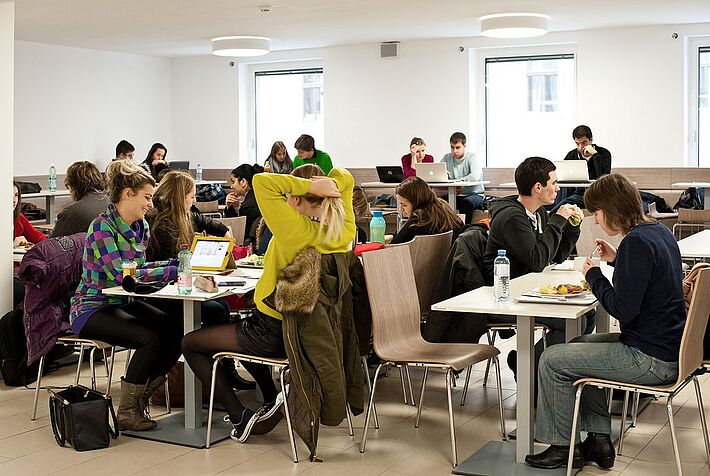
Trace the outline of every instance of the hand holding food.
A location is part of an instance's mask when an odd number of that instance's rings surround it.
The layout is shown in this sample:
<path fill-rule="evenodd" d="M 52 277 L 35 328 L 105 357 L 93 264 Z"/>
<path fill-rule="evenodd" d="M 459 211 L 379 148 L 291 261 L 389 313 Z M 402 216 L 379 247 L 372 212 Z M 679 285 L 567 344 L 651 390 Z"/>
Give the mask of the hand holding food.
<path fill-rule="evenodd" d="M 590 157 L 596 154 L 597 152 L 593 145 L 589 144 L 583 150 L 583 156 L 586 157 Z"/>

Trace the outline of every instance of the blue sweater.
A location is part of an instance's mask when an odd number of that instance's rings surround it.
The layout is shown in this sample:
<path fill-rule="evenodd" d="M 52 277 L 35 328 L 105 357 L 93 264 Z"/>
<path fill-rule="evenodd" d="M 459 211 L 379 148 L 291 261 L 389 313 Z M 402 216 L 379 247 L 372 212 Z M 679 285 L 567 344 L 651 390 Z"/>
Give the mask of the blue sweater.
<path fill-rule="evenodd" d="M 647 355 L 669 362 L 677 362 L 680 343 L 686 319 L 682 286 L 682 264 L 678 246 L 670 230 L 662 223 L 642 223 L 635 226 L 624 238 L 618 247 L 616 259 L 610 264 L 614 266 L 613 286 L 603 275 L 599 267 L 591 268 L 586 276 L 594 294 L 606 311 L 620 322 L 622 343 L 637 348 Z"/>

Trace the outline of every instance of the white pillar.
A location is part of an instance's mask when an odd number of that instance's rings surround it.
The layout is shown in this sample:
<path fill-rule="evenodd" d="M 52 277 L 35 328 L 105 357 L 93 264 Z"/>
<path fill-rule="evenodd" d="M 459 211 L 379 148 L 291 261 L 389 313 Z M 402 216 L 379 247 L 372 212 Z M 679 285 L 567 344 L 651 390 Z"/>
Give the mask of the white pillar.
<path fill-rule="evenodd" d="M 12 306 L 12 226 L 12 199 L 14 112 L 14 35 L 15 7 L 14 2 L 0 3 L 0 221 L 3 225 L 0 229 L 10 231 L 5 231 L 0 238 L 0 271 L 0 300 L 0 316 L 10 310 Z"/>

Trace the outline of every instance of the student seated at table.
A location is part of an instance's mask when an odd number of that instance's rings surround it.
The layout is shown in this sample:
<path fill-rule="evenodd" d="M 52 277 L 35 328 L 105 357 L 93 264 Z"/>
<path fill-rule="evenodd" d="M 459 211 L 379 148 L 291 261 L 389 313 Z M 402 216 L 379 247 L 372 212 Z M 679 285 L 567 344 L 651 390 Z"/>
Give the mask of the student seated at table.
<path fill-rule="evenodd" d="M 367 216 L 371 216 L 371 211 L 369 202 L 366 194 L 362 188 L 356 185 L 353 190 L 353 208 L 355 216 L 357 233 L 356 234 L 355 244 L 367 243 L 367 233 L 356 221 Z"/>
<path fill-rule="evenodd" d="M 176 260 L 151 262 L 146 261 L 145 251 L 149 236 L 149 228 L 144 218 L 147 211 L 151 210 L 155 180 L 130 160 L 119 160 L 111 163 L 107 170 L 108 191 L 112 204 L 90 224 L 84 248 L 81 280 L 71 301 L 70 319 L 72 331 L 81 338 L 94 339 L 135 350 L 121 384 L 120 402 L 117 416 L 120 430 L 152 430 L 158 424 L 149 418 L 146 412 L 148 401 L 153 392 L 165 381 L 165 376 L 181 355 L 182 323 L 180 316 L 169 315 L 144 301 L 136 300 L 131 301 L 126 297 L 104 295 L 102 289 L 121 285 L 123 278 L 123 261 L 127 260 L 137 262 L 136 277 L 143 280 L 174 281 L 177 276 Z"/>
<path fill-rule="evenodd" d="M 294 168 L 306 164 L 311 164 L 318 165 L 327 175 L 333 168 L 331 157 L 326 152 L 316 149 L 314 139 L 311 135 L 303 134 L 296 141 L 294 145 L 298 154 L 294 159 L 293 164 Z"/>
<path fill-rule="evenodd" d="M 551 263 L 560 263 L 567 259 L 574 247 L 580 235 L 580 227 L 571 225 L 568 220 L 572 215 L 581 220 L 583 216 L 582 211 L 574 205 L 563 205 L 554 215 L 549 215 L 543 206 L 552 204 L 559 190 L 554 164 L 547 159 L 539 157 L 531 157 L 524 160 L 515 170 L 515 180 L 519 195 L 502 198 L 493 202 L 491 209 L 491 227 L 483 260 L 484 272 L 488 285 L 493 283 L 493 262 L 497 256 L 498 250 L 506 250 L 506 255 L 510 261 L 510 278 L 513 279 L 532 272 L 540 272 Z M 536 323 L 544 324 L 550 329 L 547 335 L 548 346 L 564 342 L 565 334 L 565 323 L 563 319 L 545 318 L 537 318 Z M 513 316 L 490 315 L 488 323 L 515 323 L 517 319 Z M 508 357 L 508 364 L 515 375 L 516 369 L 516 353 L 512 350 Z M 541 339 L 535 346 L 536 362 L 543 351 L 543 343 Z M 593 327 L 593 319 L 588 315 L 585 333 L 590 332 Z"/>
<path fill-rule="evenodd" d="M 597 239 L 600 257 L 615 268 L 612 283 L 591 260 L 587 259 L 583 271 L 592 291 L 606 311 L 619 321 L 621 333 L 585 335 L 569 343 L 548 348 L 543 354 L 539 366 L 539 397 L 534 440 L 552 445 L 540 454 L 526 456 L 526 462 L 534 467 L 551 468 L 566 466 L 567 461 L 576 391 L 572 384 L 578 379 L 590 377 L 654 386 L 673 383 L 677 380 L 679 348 L 686 318 L 684 295 L 681 283 L 683 276 L 680 252 L 672 233 L 667 227 L 644 216 L 638 190 L 629 180 L 616 173 L 598 179 L 585 193 L 584 198 L 588 210 L 594 213 L 595 220 L 609 236 L 623 235 L 617 250 L 605 240 Z M 585 441 L 575 448 L 574 469 L 593 462 L 606 470 L 614 465 L 615 451 L 610 437 L 611 423 L 605 390 L 590 385 L 584 388 L 581 400 L 578 432 L 586 431 L 588 435 Z M 578 433 L 575 441 L 581 441 Z"/>
<path fill-rule="evenodd" d="M 188 363 L 204 385 L 210 385 L 213 357 L 216 352 L 229 351 L 267 357 L 282 357 L 286 355 L 282 325 L 283 314 L 273 308 L 272 297 L 280 274 L 304 248 L 312 247 L 322 254 L 347 253 L 356 230 L 351 206 L 353 178 L 345 169 L 333 169 L 328 178 L 308 179 L 282 174 L 260 174 L 254 177 L 254 189 L 265 220 L 273 235 L 264 260 L 264 271 L 256 286 L 254 297 L 256 310 L 253 315 L 235 324 L 205 328 L 186 334 L 183 343 L 183 352 Z M 244 366 L 257 382 L 264 399 L 264 406 L 256 411 L 245 407 L 230 387 L 226 374 L 220 368 L 216 371 L 215 400 L 225 407 L 232 425 L 231 438 L 239 442 L 245 442 L 257 421 L 266 422 L 281 415 L 276 411 L 283 401 L 276 389 L 269 367 L 243 361 Z M 260 434 L 274 427 L 269 425 L 266 430 L 260 428 Z M 320 217 L 314 222 L 310 217 Z"/>
<path fill-rule="evenodd" d="M 248 164 L 243 164 L 232 170 L 230 177 L 230 182 L 232 190 L 227 196 L 225 201 L 226 207 L 224 213 L 226 217 L 247 216 L 245 228 L 246 234 L 244 244 L 248 244 L 253 241 L 261 212 L 257 203 L 252 184 L 252 180 L 255 175 L 264 172 L 264 168 L 256 164 L 252 165 Z"/>
<path fill-rule="evenodd" d="M 164 176 L 153 197 L 153 208 L 146 216 L 151 232 L 146 251 L 147 261 L 163 261 L 176 258 L 182 244 L 191 246 L 195 233 L 205 233 L 212 236 L 231 237 L 227 226 L 190 209 L 195 199 L 196 188 L 194 180 L 189 173 L 178 171 L 171 171 Z M 201 315 L 203 324 L 210 325 L 225 323 L 229 320 L 229 305 L 222 299 L 214 299 L 201 303 L 202 311 Z M 154 299 L 150 303 L 170 314 L 180 314 L 182 310 L 182 302 L 176 300 Z"/>
<path fill-rule="evenodd" d="M 13 181 L 13 232 L 14 238 L 13 247 L 29 246 L 37 243 L 47 238 L 47 235 L 37 230 L 21 212 L 21 191 L 18 183 Z"/>
<path fill-rule="evenodd" d="M 395 192 L 402 214 L 409 217 L 403 226 L 393 237 L 391 244 L 403 243 L 411 240 L 418 235 L 430 235 L 442 233 L 453 230 L 452 243 L 456 238 L 464 226 L 460 218 L 451 208 L 447 202 L 436 196 L 436 194 L 424 180 L 418 177 L 410 177 L 397 186 Z"/>
<path fill-rule="evenodd" d="M 264 164 L 264 172 L 287 174 L 291 173 L 294 167 L 293 162 L 289 155 L 285 144 L 281 141 L 275 141 L 273 144 L 269 155 Z"/>
<path fill-rule="evenodd" d="M 72 163 L 67 170 L 64 185 L 70 192 L 73 203 L 69 204 L 58 214 L 56 223 L 50 235 L 52 237 L 68 236 L 75 233 L 86 232 L 90 224 L 100 213 L 104 212 L 110 203 L 106 190 L 104 177 L 99 170 L 93 163 L 86 161 Z"/>
<path fill-rule="evenodd" d="M 401 157 L 402 167 L 405 178 L 416 176 L 416 164 L 421 163 L 434 163 L 434 158 L 432 155 L 426 154 L 426 144 L 422 138 L 414 137 L 410 142 L 410 152 Z"/>
<path fill-rule="evenodd" d="M 481 181 L 483 176 L 482 161 L 472 152 L 466 152 L 466 136 L 461 132 L 455 132 L 450 138 L 450 142 L 451 152 L 444 155 L 441 162 L 445 163 L 450 178 L 465 181 Z M 474 209 L 481 209 L 483 204 L 483 197 L 484 189 L 483 185 L 462 187 L 460 192 L 456 199 L 457 207 L 466 217 L 465 223 L 471 223 Z"/>
<path fill-rule="evenodd" d="M 134 155 L 135 151 L 135 147 L 131 143 L 126 140 L 122 140 L 116 145 L 115 156 L 114 161 L 119 160 L 133 160 Z"/>
<path fill-rule="evenodd" d="M 145 170 L 152 175 L 155 180 L 158 181 L 158 175 L 163 170 L 169 168 L 166 161 L 167 153 L 167 149 L 162 143 L 154 143 L 151 147 L 144 161 L 140 165 Z"/>

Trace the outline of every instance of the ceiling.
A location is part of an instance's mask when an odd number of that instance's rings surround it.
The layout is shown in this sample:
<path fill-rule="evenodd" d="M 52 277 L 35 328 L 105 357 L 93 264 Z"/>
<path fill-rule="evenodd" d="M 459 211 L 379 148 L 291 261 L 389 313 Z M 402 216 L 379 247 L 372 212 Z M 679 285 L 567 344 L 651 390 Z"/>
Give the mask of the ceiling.
<path fill-rule="evenodd" d="M 530 12 L 548 14 L 551 31 L 566 31 L 609 27 L 710 22 L 710 0 L 599 0 L 595 1 L 549 0 L 544 1 L 512 0 L 281 0 L 272 4 L 267 0 L 15 0 L 16 39 L 44 43 L 138 54 L 172 57 L 210 54 L 210 38 L 225 35 L 257 35 L 272 38 L 272 51 L 379 42 L 478 36 L 480 32 L 478 17 L 491 13 Z M 260 7 L 271 5 L 271 13 L 261 13 Z"/>

